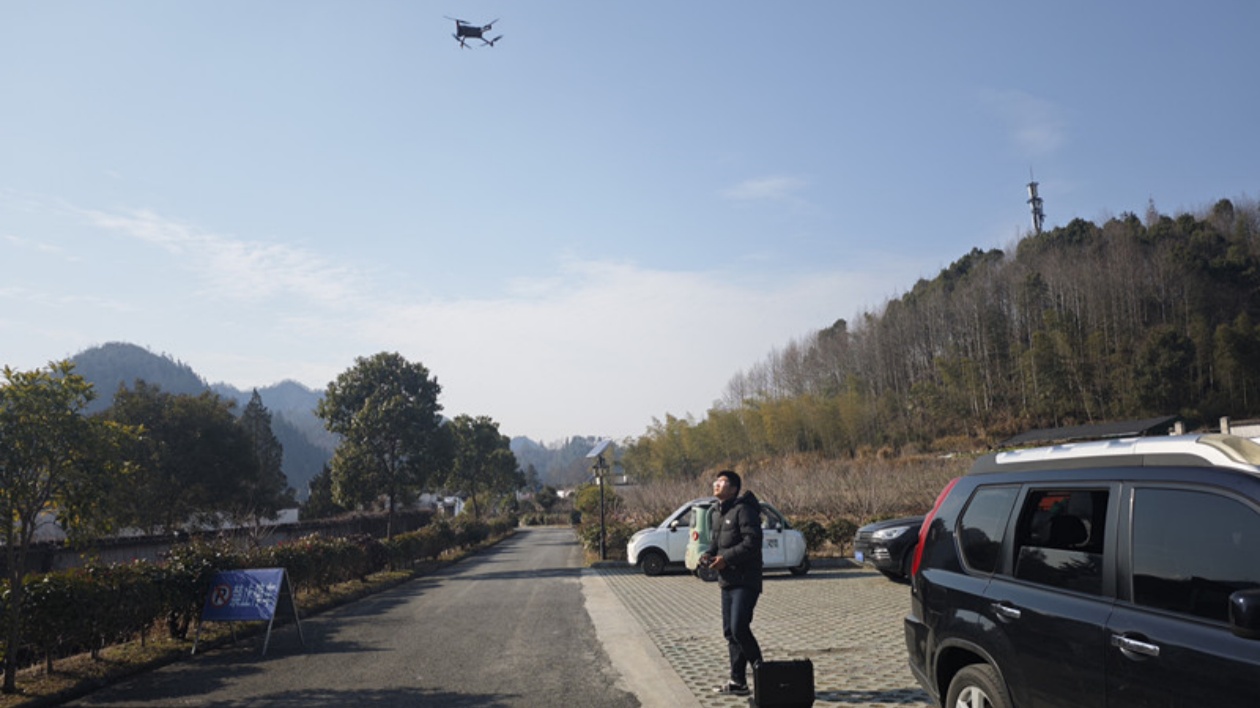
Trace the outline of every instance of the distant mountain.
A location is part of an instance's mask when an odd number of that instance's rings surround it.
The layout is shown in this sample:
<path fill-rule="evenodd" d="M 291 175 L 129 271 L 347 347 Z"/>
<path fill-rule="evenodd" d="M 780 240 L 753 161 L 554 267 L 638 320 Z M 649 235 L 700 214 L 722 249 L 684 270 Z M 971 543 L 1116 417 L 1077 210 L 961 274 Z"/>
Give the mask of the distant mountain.
<path fill-rule="evenodd" d="M 236 413 L 243 411 L 252 394 L 225 383 L 209 384 L 189 366 L 165 354 L 156 354 L 135 344 L 112 342 L 85 350 L 72 357 L 77 373 L 93 384 L 98 397 L 87 409 L 90 414 L 109 408 L 120 385 L 134 386 L 138 379 L 169 393 L 197 395 L 208 390 L 227 400 L 236 402 Z M 300 501 L 309 495 L 308 483 L 330 461 L 338 439 L 325 429 L 322 421 L 312 413 L 323 394 L 294 381 L 288 380 L 258 389 L 264 405 L 272 415 L 272 430 L 284 449 L 282 469 Z M 590 463 L 585 456 L 600 439 L 587 436 L 575 436 L 551 447 L 524 437 L 513 438 L 511 447 L 522 471 L 533 465 L 543 483 L 556 487 L 569 487 L 590 479 Z"/>
<path fill-rule="evenodd" d="M 322 397 L 322 393 L 310 389 L 299 383 L 290 380 L 286 380 L 279 383 L 258 389 L 259 393 L 268 409 L 274 413 L 278 411 L 311 413 Z M 253 390 L 243 391 L 226 383 L 217 383 L 210 386 L 211 390 L 226 398 L 236 400 L 242 405 L 247 404 Z"/>
<path fill-rule="evenodd" d="M 76 372 L 92 384 L 98 396 L 87 409 L 88 413 L 100 412 L 112 405 L 114 395 L 122 384 L 134 388 L 136 380 L 142 380 L 168 393 L 198 395 L 208 390 L 227 400 L 236 402 L 236 413 L 242 412 L 253 393 L 222 383 L 210 385 L 187 365 L 166 355 L 159 355 L 133 344 L 115 342 L 88 349 L 72 357 Z M 322 395 L 296 382 L 285 381 L 258 390 L 264 405 L 272 415 L 272 430 L 284 449 L 282 469 L 299 500 L 307 498 L 309 481 L 328 463 L 337 444 L 336 437 L 327 431 L 313 412 Z"/>
<path fill-rule="evenodd" d="M 516 437 L 511 440 L 510 448 L 516 456 L 520 470 L 527 470 L 531 464 L 537 472 L 542 483 L 556 488 L 569 487 L 586 481 L 591 477 L 590 461 L 585 457 L 601 439 L 587 436 L 576 436 L 566 440 L 555 447 L 547 446 L 526 437 Z"/>
<path fill-rule="evenodd" d="M 168 393 L 197 395 L 209 388 L 208 384 L 187 365 L 166 355 L 158 355 L 133 344 L 114 342 L 84 350 L 70 359 L 75 365 L 75 372 L 93 384 L 97 397 L 86 409 L 86 413 L 95 413 L 104 410 L 112 405 L 114 395 L 122 384 L 134 388 L 136 379 L 156 385 L 163 391 Z"/>

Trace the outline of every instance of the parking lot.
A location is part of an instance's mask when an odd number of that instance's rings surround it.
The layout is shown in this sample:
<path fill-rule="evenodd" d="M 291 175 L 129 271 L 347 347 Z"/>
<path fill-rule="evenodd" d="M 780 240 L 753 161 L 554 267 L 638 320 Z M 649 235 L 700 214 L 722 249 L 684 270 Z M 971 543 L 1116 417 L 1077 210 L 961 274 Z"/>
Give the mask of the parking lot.
<path fill-rule="evenodd" d="M 909 604 L 908 586 L 893 582 L 873 571 L 841 563 L 841 567 L 817 567 L 801 578 L 777 573 L 766 574 L 764 593 L 758 605 L 753 626 L 767 660 L 808 658 L 814 663 L 816 705 L 866 706 L 930 706 L 927 695 L 918 686 L 906 665 L 902 621 Z M 604 567 L 596 569 L 628 612 L 637 620 L 700 706 L 746 706 L 747 698 L 715 696 L 710 689 L 725 680 L 728 662 L 726 644 L 720 633 L 719 587 L 682 573 L 649 578 L 629 567 Z"/>

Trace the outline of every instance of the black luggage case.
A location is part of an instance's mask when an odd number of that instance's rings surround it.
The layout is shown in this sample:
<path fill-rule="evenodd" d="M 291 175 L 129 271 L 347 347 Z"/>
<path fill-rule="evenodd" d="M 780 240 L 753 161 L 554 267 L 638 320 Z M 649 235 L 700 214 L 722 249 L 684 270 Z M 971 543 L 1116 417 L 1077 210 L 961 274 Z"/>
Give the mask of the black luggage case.
<path fill-rule="evenodd" d="M 812 660 L 805 659 L 785 661 L 764 661 L 754 668 L 754 678 L 753 694 L 749 700 L 751 708 L 808 708 L 813 705 L 815 698 Z"/>

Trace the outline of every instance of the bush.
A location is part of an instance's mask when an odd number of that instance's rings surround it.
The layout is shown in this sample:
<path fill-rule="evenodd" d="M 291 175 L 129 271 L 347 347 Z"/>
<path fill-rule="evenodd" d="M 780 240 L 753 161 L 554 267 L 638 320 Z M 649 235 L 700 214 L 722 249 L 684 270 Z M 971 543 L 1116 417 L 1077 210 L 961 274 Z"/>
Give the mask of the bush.
<path fill-rule="evenodd" d="M 440 520 L 418 530 L 397 536 L 384 544 L 390 563 L 396 567 L 411 567 L 418 561 L 438 558 L 441 554 L 455 545 L 455 533 L 448 521 Z"/>
<path fill-rule="evenodd" d="M 21 634 L 31 653 L 26 662 L 38 656 L 44 659 L 46 671 L 51 672 L 55 658 L 90 645 L 82 627 L 84 618 L 79 601 L 85 591 L 70 573 L 56 573 L 42 576 L 29 576 L 24 580 L 21 623 Z M 19 652 L 19 662 L 24 660 Z"/>
<path fill-rule="evenodd" d="M 237 550 L 229 541 L 195 541 L 172 548 L 161 563 L 137 562 L 125 565 L 89 565 L 80 569 L 27 576 L 23 584 L 24 595 L 20 646 L 11 648 L 24 665 L 42 659 L 50 672 L 55 659 L 88 650 L 96 657 L 100 648 L 139 635 L 143 643 L 148 629 L 163 620 L 172 639 L 185 639 L 194 619 L 198 618 L 214 575 L 219 571 L 248 568 L 284 568 L 295 593 L 298 589 L 326 591 L 333 584 L 365 578 L 390 564 L 409 565 L 420 559 L 435 559 L 454 547 L 476 545 L 491 537 L 511 534 L 520 521 L 513 514 L 482 521 L 462 516 L 453 523 L 442 520 L 384 542 L 367 535 L 333 538 L 311 535 L 296 540 L 246 552 Z M 0 621 L 4 616 L 10 594 L 6 584 L 0 581 Z M 0 644 L 0 660 L 6 649 Z"/>
<path fill-rule="evenodd" d="M 574 508 L 585 516 L 597 518 L 600 514 L 601 502 L 600 486 L 596 484 L 587 484 L 578 489 L 574 499 Z M 604 485 L 603 502 L 605 516 L 611 515 L 622 507 L 622 501 L 611 485 Z"/>
<path fill-rule="evenodd" d="M 491 535 L 487 524 L 468 515 L 459 515 L 452 523 L 454 534 L 455 545 L 461 547 L 472 546 L 485 540 Z"/>
<path fill-rule="evenodd" d="M 572 525 L 571 514 L 553 513 L 532 513 L 521 516 L 520 523 L 527 526 L 556 525 Z"/>
<path fill-rule="evenodd" d="M 827 532 L 825 527 L 818 522 L 812 519 L 807 519 L 798 523 L 793 521 L 792 525 L 800 531 L 805 539 L 808 550 L 812 552 L 818 551 L 827 539 Z"/>
<path fill-rule="evenodd" d="M 826 538 L 834 545 L 838 548 L 843 549 L 847 548 L 850 544 L 859 527 L 857 523 L 850 519 L 846 518 L 835 518 L 828 522 L 826 526 Z"/>
<path fill-rule="evenodd" d="M 633 527 L 619 519 L 605 519 L 605 550 L 610 557 L 624 557 L 626 544 L 635 531 Z M 577 527 L 578 537 L 587 551 L 598 552 L 600 543 L 600 525 L 597 520 L 590 523 L 584 523 Z"/>
<path fill-rule="evenodd" d="M 223 569 L 240 567 L 239 556 L 227 541 L 194 541 L 172 548 L 167 555 L 165 566 L 167 572 L 166 581 L 163 585 L 163 602 L 169 634 L 174 639 L 185 639 L 193 618 L 198 617 L 207 591 L 215 573 Z"/>

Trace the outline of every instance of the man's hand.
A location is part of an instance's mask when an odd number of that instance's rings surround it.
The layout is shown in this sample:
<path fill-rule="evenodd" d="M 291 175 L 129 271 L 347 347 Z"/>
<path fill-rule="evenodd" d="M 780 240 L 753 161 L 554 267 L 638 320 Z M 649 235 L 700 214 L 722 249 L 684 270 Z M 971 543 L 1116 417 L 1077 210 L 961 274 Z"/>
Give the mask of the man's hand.
<path fill-rule="evenodd" d="M 727 567 L 727 563 L 723 557 L 719 555 L 711 559 L 710 565 L 709 567 L 715 571 L 719 571 Z"/>

